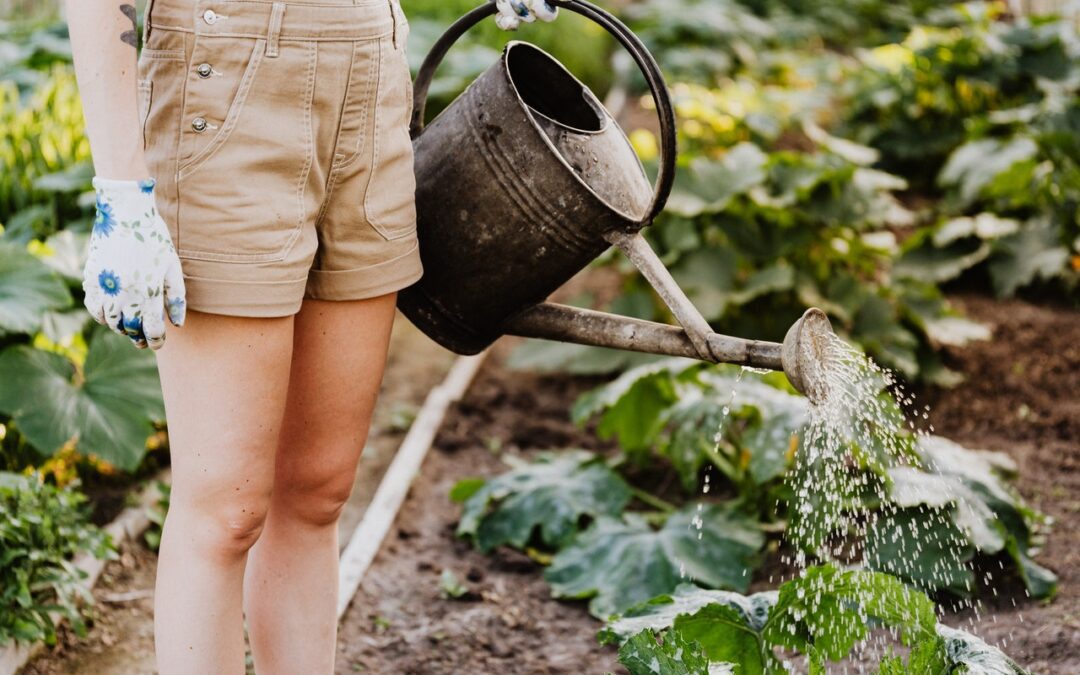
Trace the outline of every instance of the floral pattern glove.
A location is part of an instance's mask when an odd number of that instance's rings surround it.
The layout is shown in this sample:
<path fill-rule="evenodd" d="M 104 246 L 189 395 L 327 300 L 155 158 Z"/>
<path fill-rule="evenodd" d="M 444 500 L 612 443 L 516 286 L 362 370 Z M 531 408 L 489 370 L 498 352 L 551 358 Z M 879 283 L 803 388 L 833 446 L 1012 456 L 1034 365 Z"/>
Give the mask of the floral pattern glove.
<path fill-rule="evenodd" d="M 496 0 L 497 11 L 496 16 L 496 23 L 502 29 L 508 31 L 516 30 L 521 23 L 532 23 L 538 18 L 543 21 L 548 22 L 554 21 L 558 13 L 558 7 L 549 0 Z"/>
<path fill-rule="evenodd" d="M 128 336 L 136 347 L 158 349 L 164 342 L 166 313 L 173 325 L 182 326 L 186 315 L 185 288 L 180 262 L 166 225 L 157 211 L 154 196 L 155 179 L 139 181 L 93 178 L 97 211 L 90 240 L 83 278 L 84 304 L 94 319 L 120 334 Z"/>

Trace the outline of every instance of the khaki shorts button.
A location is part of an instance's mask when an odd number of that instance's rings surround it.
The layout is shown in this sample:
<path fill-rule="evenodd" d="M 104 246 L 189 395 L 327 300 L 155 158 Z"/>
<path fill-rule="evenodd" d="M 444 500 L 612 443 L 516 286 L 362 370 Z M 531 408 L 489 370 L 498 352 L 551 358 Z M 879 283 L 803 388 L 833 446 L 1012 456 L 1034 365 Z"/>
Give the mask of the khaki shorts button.
<path fill-rule="evenodd" d="M 203 78 L 208 78 L 212 73 L 212 66 L 208 63 L 200 63 L 196 68 L 198 75 Z"/>
<path fill-rule="evenodd" d="M 207 9 L 202 16 L 203 20 L 208 24 L 213 24 L 217 21 L 217 16 L 215 12 L 211 9 Z"/>
<path fill-rule="evenodd" d="M 204 131 L 207 127 L 207 121 L 202 117 L 197 117 L 193 119 L 191 126 L 193 130 L 200 133 Z"/>

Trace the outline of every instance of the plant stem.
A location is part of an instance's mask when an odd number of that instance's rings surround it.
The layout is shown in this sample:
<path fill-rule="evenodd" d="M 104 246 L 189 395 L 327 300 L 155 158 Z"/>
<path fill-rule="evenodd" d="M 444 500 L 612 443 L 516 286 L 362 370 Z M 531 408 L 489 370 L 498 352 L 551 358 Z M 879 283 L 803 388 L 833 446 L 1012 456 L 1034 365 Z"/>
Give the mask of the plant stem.
<path fill-rule="evenodd" d="M 675 511 L 677 507 L 671 503 L 641 489 L 631 487 L 632 495 L 640 501 L 665 513 L 670 513 Z"/>

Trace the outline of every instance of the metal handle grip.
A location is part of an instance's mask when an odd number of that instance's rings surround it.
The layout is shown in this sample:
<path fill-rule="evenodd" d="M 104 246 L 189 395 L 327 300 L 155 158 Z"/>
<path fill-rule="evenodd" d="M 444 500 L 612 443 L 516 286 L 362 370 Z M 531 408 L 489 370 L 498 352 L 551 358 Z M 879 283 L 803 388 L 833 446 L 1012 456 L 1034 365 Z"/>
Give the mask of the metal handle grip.
<path fill-rule="evenodd" d="M 675 117 L 667 86 L 659 67 L 654 58 L 637 36 L 613 15 L 584 0 L 549 0 L 554 4 L 569 11 L 585 16 L 605 29 L 630 53 L 645 78 L 656 106 L 660 124 L 661 159 L 652 204 L 646 215 L 640 222 L 640 228 L 649 225 L 664 208 L 673 186 L 677 151 Z M 491 0 L 467 13 L 450 26 L 433 46 L 419 69 L 414 86 L 414 103 L 410 126 L 411 137 L 415 139 L 423 132 L 425 112 L 429 89 L 436 70 L 452 46 L 471 28 L 497 12 L 494 0 Z"/>

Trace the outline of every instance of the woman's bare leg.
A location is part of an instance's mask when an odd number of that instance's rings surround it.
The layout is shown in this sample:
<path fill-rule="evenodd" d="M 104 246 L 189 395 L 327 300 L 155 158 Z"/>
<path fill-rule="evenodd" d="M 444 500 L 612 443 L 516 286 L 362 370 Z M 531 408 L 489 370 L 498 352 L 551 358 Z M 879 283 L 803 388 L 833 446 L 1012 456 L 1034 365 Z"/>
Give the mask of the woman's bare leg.
<path fill-rule="evenodd" d="M 223 674 L 236 675 L 244 673 L 244 650 L 241 608 L 244 566 L 249 548 L 258 538 L 269 506 L 273 479 L 274 452 L 285 405 L 293 336 L 293 317 L 257 319 L 216 315 L 189 310 L 184 327 L 170 327 L 165 346 L 156 352 L 166 406 L 172 461 L 172 486 L 170 507 L 163 529 L 156 582 L 154 623 L 157 665 L 161 675 Z"/>
<path fill-rule="evenodd" d="M 259 675 L 293 674 L 326 675 L 333 673 L 337 630 L 336 612 L 338 569 L 338 517 L 352 490 L 360 455 L 368 434 L 371 417 L 383 375 L 396 303 L 396 292 L 368 300 L 346 301 L 305 300 L 295 322 L 293 358 L 286 411 L 277 452 L 273 494 L 264 530 L 249 556 L 244 592 L 248 634 Z"/>

